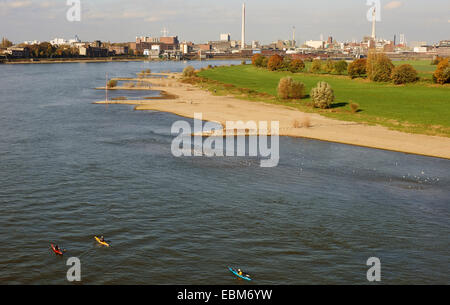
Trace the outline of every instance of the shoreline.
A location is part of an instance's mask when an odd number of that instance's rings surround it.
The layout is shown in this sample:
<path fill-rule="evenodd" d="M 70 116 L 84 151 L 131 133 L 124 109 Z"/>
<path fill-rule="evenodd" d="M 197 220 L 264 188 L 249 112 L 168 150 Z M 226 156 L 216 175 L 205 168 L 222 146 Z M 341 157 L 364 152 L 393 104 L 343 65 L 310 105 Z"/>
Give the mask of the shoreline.
<path fill-rule="evenodd" d="M 147 58 L 136 58 L 112 59 L 112 61 L 110 57 L 103 59 L 99 58 L 91 59 L 84 59 L 62 60 L 51 60 L 45 59 L 34 61 L 26 60 L 14 61 L 10 61 L 0 62 L 0 64 L 10 65 L 21 64 L 47 64 L 76 63 L 103 63 L 126 62 L 170 62 L 175 61 L 173 62 L 186 61 L 184 60 L 180 60 L 176 61 L 172 60 L 154 60 Z M 240 61 L 245 60 L 250 61 L 250 58 L 235 58 L 229 57 L 231 58 L 213 58 L 200 60 L 205 62 L 210 61 Z M 185 60 L 188 61 L 200 61 L 199 60 L 192 60 Z"/>
<path fill-rule="evenodd" d="M 391 130 L 382 126 L 374 126 L 361 123 L 342 121 L 328 118 L 312 113 L 305 113 L 287 106 L 270 104 L 262 102 L 249 101 L 228 96 L 215 96 L 209 92 L 192 85 L 179 82 L 180 73 L 170 73 L 176 78 L 156 78 L 144 80 L 150 84 L 150 90 L 158 90 L 165 91 L 178 98 L 173 99 L 153 100 L 129 100 L 108 102 L 100 101 L 95 104 L 120 104 L 135 105 L 135 110 L 151 110 L 172 113 L 181 117 L 194 118 L 194 113 L 202 113 L 202 120 L 219 123 L 225 126 L 225 121 L 280 121 L 279 135 L 283 136 L 316 140 L 363 147 L 445 159 L 450 159 L 450 138 L 407 133 Z M 296 126 L 295 121 L 307 127 Z M 224 137 L 225 132 L 215 135 Z"/>

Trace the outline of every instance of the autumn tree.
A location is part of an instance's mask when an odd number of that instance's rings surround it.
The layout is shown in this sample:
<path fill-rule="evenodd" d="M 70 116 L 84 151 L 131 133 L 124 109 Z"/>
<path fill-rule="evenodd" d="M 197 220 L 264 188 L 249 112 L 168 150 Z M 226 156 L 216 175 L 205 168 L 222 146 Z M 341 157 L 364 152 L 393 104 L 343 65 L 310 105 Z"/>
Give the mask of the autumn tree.
<path fill-rule="evenodd" d="M 352 78 L 361 77 L 367 74 L 367 61 L 365 58 L 361 58 L 354 61 L 348 66 L 348 75 Z"/>
<path fill-rule="evenodd" d="M 441 60 L 438 65 L 436 70 L 433 75 L 433 81 L 436 83 L 441 84 L 445 84 L 450 82 L 450 72 L 449 59 L 447 58 L 442 60 Z"/>
<path fill-rule="evenodd" d="M 271 56 L 268 62 L 267 67 L 269 70 L 274 71 L 281 69 L 283 66 L 283 57 L 277 54 Z"/>
<path fill-rule="evenodd" d="M 392 62 L 385 53 L 378 53 L 373 51 L 369 53 L 367 61 L 367 73 L 368 77 L 371 81 L 380 82 L 389 82 L 391 79 L 392 72 L 394 68 Z"/>

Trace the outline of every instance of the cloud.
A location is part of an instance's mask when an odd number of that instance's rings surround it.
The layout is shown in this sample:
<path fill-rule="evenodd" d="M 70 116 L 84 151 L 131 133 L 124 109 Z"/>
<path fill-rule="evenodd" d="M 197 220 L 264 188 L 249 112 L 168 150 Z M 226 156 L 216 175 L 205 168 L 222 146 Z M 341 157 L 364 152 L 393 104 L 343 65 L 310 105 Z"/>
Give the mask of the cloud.
<path fill-rule="evenodd" d="M 400 1 L 392 1 L 388 3 L 384 6 L 384 9 L 389 10 L 395 9 L 400 7 L 404 4 Z"/>
<path fill-rule="evenodd" d="M 4 2 L 0 3 L 0 7 L 6 9 L 10 8 L 11 9 L 27 7 L 32 5 L 32 1 L 28 0 L 23 0 L 25 1 L 12 1 Z"/>

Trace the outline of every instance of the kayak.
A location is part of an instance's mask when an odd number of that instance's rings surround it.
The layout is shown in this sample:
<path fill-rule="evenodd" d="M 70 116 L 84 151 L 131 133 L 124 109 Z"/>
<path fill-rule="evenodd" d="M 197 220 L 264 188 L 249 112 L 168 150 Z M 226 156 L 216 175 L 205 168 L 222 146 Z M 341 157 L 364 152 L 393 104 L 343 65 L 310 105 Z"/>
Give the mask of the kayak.
<path fill-rule="evenodd" d="M 56 249 L 54 245 L 52 244 L 51 243 L 51 248 L 54 253 L 58 255 L 61 255 L 62 257 L 63 253 L 61 249 L 57 250 Z"/>
<path fill-rule="evenodd" d="M 252 281 L 252 279 L 248 276 L 250 275 L 245 274 L 247 275 L 239 275 L 238 271 L 233 268 L 229 267 L 228 268 L 230 271 L 231 272 L 235 275 L 240 278 L 248 281 Z"/>
<path fill-rule="evenodd" d="M 98 243 L 107 247 L 111 247 L 110 246 L 108 243 L 100 241 L 102 240 L 96 236 L 94 236 L 95 239 Z"/>

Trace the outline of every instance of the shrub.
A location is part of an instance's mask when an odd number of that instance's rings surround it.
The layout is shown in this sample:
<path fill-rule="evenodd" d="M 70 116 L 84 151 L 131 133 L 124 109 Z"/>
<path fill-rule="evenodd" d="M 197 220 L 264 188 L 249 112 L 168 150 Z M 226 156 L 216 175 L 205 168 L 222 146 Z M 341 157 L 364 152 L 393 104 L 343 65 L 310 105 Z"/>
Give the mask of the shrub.
<path fill-rule="evenodd" d="M 303 61 L 300 59 L 295 59 L 291 61 L 289 67 L 289 71 L 293 73 L 297 73 L 303 71 L 305 69 L 305 65 Z"/>
<path fill-rule="evenodd" d="M 312 89 L 310 94 L 314 105 L 314 107 L 323 109 L 330 108 L 331 105 L 334 100 L 334 92 L 330 85 L 328 83 L 324 82 L 319 82 L 316 87 Z"/>
<path fill-rule="evenodd" d="M 321 71 L 322 67 L 322 63 L 320 59 L 317 59 L 313 60 L 310 70 L 310 72 L 315 73 L 317 73 Z"/>
<path fill-rule="evenodd" d="M 186 77 L 191 77 L 195 75 L 195 71 L 194 67 L 190 66 L 188 66 L 184 68 L 183 72 L 183 76 Z"/>
<path fill-rule="evenodd" d="M 259 67 L 260 67 L 263 59 L 263 56 L 260 54 L 254 54 L 252 57 L 252 65 Z"/>
<path fill-rule="evenodd" d="M 280 78 L 279 84 L 277 89 L 278 93 L 278 97 L 282 99 L 301 99 L 304 95 L 305 89 L 305 85 L 302 83 L 294 80 L 290 77 L 285 77 L 281 79 Z"/>
<path fill-rule="evenodd" d="M 112 88 L 117 86 L 117 80 L 109 80 L 107 84 L 108 89 L 109 88 Z"/>
<path fill-rule="evenodd" d="M 283 71 L 289 71 L 290 69 L 290 65 L 292 61 L 290 57 L 287 56 L 283 58 L 283 60 L 282 67 L 278 70 Z"/>
<path fill-rule="evenodd" d="M 267 68 L 268 67 L 268 63 L 269 59 L 267 57 L 263 57 L 261 64 L 261 67 Z"/>
<path fill-rule="evenodd" d="M 246 65 L 246 61 L 244 60 L 242 60 L 241 63 L 241 65 Z"/>
<path fill-rule="evenodd" d="M 275 71 L 281 69 L 283 66 L 283 57 L 279 56 L 281 55 L 274 54 L 276 55 L 271 56 L 267 64 L 267 68 L 272 71 Z"/>
<path fill-rule="evenodd" d="M 328 59 L 325 64 L 323 68 L 323 70 L 327 73 L 332 73 L 334 69 L 334 64 L 332 60 L 330 59 Z"/>
<path fill-rule="evenodd" d="M 370 52 L 367 61 L 367 71 L 368 77 L 371 81 L 380 82 L 387 82 L 391 80 L 391 77 L 394 66 L 391 61 L 386 54 L 382 53 Z"/>
<path fill-rule="evenodd" d="M 367 72 L 367 60 L 363 58 L 362 59 L 358 59 L 354 61 L 349 65 L 348 66 L 348 74 L 352 79 L 358 77 L 364 76 Z"/>
<path fill-rule="evenodd" d="M 433 79 L 435 83 L 442 84 L 448 83 L 450 82 L 449 67 L 449 58 L 441 60 L 437 67 L 437 68 L 433 75 Z"/>
<path fill-rule="evenodd" d="M 338 74 L 344 74 L 345 70 L 346 72 L 348 68 L 348 65 L 346 61 L 345 60 L 341 60 L 337 62 L 336 62 L 334 66 L 334 72 L 336 72 Z"/>
<path fill-rule="evenodd" d="M 415 82 L 419 79 L 417 71 L 410 65 L 409 64 L 406 64 L 395 67 L 392 73 L 392 81 L 396 84 L 403 84 Z"/>
<path fill-rule="evenodd" d="M 350 105 L 350 109 L 352 113 L 357 113 L 359 110 L 359 105 L 356 103 L 351 102 Z"/>

